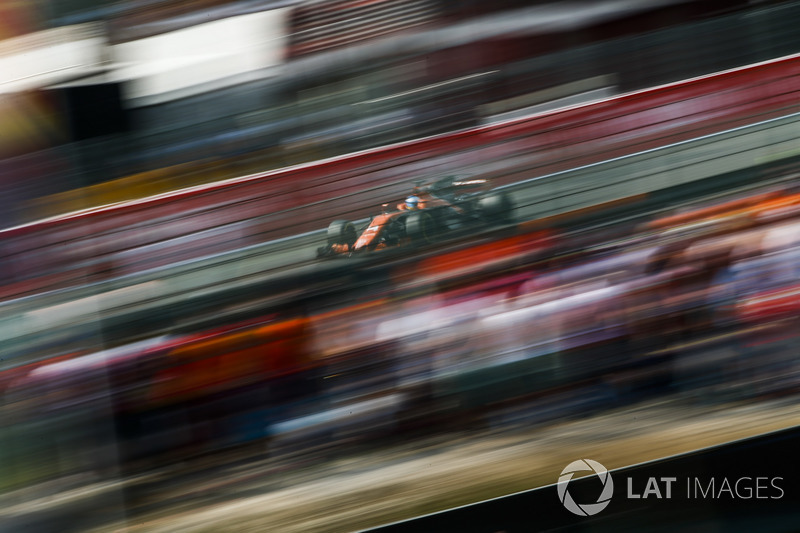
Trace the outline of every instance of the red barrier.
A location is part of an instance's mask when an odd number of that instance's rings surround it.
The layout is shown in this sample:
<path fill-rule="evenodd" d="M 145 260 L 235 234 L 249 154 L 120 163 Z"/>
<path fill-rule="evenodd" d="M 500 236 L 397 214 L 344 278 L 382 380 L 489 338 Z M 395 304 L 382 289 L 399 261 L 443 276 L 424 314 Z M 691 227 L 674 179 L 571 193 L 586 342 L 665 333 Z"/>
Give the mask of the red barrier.
<path fill-rule="evenodd" d="M 503 184 L 530 178 L 784 115 L 800 109 L 800 55 L 627 94 L 584 106 L 563 109 L 498 124 L 406 142 L 308 164 L 301 165 L 54 218 L 2 231 L 0 255 L 14 284 L 0 288 L 0 298 L 41 290 L 31 278 L 50 275 L 50 288 L 85 281 L 99 275 L 118 275 L 325 227 L 330 219 L 366 217 L 384 202 L 402 198 L 414 179 L 460 173 L 495 164 L 484 176 Z"/>

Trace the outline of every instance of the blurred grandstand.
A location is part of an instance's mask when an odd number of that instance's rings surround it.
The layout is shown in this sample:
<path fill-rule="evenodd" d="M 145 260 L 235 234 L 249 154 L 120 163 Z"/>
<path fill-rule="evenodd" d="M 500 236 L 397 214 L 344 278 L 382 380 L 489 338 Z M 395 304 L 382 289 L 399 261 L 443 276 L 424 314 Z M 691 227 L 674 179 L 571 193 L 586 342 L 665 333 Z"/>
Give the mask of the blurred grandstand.
<path fill-rule="evenodd" d="M 7 225 L 43 216 L 126 199 L 502 119 L 781 56 L 799 50 L 793 26 L 799 10 L 792 2 L 768 6 L 713 1 L 603 2 L 584 4 L 493 2 L 490 6 L 474 2 L 381 2 L 128 2 L 86 5 L 79 2 L 54 2 L 51 12 L 37 13 L 40 44 L 11 43 L 8 49 L 37 50 L 43 60 L 26 64 L 20 75 L 1 84 L 9 99 L 21 90 L 41 92 L 52 104 L 42 111 L 61 127 L 36 146 L 5 147 L 4 188 L 14 201 L 6 210 Z"/>

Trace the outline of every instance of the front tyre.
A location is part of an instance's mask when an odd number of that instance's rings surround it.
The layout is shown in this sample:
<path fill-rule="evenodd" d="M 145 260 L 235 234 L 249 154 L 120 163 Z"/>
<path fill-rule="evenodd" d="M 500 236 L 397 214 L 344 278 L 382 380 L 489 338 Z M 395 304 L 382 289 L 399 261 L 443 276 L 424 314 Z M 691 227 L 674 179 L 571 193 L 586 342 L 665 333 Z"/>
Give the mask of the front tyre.
<path fill-rule="evenodd" d="M 327 232 L 327 240 L 329 245 L 347 245 L 349 248 L 353 246 L 357 239 L 357 232 L 355 227 L 352 222 L 341 220 L 335 220 L 329 224 Z"/>

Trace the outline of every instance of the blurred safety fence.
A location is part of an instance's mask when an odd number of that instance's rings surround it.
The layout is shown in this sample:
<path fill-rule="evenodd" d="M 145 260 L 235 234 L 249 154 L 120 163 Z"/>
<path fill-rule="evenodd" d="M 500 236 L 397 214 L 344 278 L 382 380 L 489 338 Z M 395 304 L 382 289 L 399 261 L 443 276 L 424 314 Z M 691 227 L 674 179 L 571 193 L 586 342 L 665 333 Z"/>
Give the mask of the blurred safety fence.
<path fill-rule="evenodd" d="M 298 5 L 292 12 L 292 30 L 288 54 L 293 57 L 346 45 L 401 31 L 407 31 L 418 26 L 431 23 L 441 16 L 440 9 L 441 2 L 437 0 L 382 0 L 370 2 L 355 2 L 348 0 L 330 0 L 322 2 L 308 2 Z"/>
<path fill-rule="evenodd" d="M 6 275 L 1 295 L 6 299 L 115 277 L 281 239 L 284 248 L 288 237 L 320 229 L 336 218 L 359 219 L 374 213 L 379 205 L 405 196 L 415 180 L 457 173 L 491 179 L 495 185 L 523 184 L 515 215 L 522 219 L 539 217 L 684 183 L 794 155 L 800 72 L 800 57 L 792 56 L 769 62 L 524 118 L 399 144 L 134 201 L 53 218 L 1 231 L 0 253 Z"/>
<path fill-rule="evenodd" d="M 59 358 L 11 367 L 0 373 L 3 399 L 0 438 L 1 491 L 55 476 L 142 469 L 252 443 L 261 457 L 303 453 L 396 432 L 440 430 L 474 424 L 530 424 L 676 390 L 702 399 L 744 399 L 799 390 L 800 372 L 794 352 L 800 243 L 800 194 L 790 186 L 644 225 L 621 238 L 596 241 L 594 250 L 549 232 L 497 239 L 478 256 L 510 260 L 484 264 L 480 273 L 462 270 L 469 258 L 462 251 L 386 264 L 380 280 L 365 270 L 360 285 L 338 284 L 331 294 L 316 293 L 303 308 L 271 313 L 254 304 L 251 313 L 227 322 L 218 315 L 205 326 L 171 332 L 93 353 L 65 353 Z M 572 401 L 547 402 L 568 392 Z"/>

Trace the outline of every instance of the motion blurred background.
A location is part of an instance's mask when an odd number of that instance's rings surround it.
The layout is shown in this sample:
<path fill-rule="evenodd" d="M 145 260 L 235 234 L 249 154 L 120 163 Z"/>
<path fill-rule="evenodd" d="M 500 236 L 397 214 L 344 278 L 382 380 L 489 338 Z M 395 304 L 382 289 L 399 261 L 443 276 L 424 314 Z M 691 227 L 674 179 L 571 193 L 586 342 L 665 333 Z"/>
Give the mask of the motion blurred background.
<path fill-rule="evenodd" d="M 800 1 L 704 0 L 503 1 L 453 0 L 217 0 L 189 1 L 17 0 L 0 3 L 0 428 L 0 527 L 4 530 L 199 530 L 349 531 L 554 482 L 563 465 L 587 451 L 611 468 L 796 424 L 799 239 Z M 485 179 L 513 198 L 510 221 L 408 247 L 324 261 L 314 255 L 333 219 L 362 221 L 409 193 L 416 182 L 451 176 Z M 618 439 L 652 430 L 645 421 L 670 421 L 664 449 Z M 397 464 L 396 485 L 369 494 L 353 476 L 380 476 Z M 452 466 L 435 485 L 419 477 L 427 453 Z M 551 461 L 510 452 L 526 441 L 558 455 Z M 690 425 L 689 420 L 727 416 L 726 428 Z M 251 503 L 243 519 L 225 505 Z M 498 452 L 514 474 L 493 470 Z M 472 455 L 469 469 L 445 453 Z M 590 437 L 611 424 L 620 428 L 601 439 Z M 278 498 L 295 493 L 293 508 Z"/>

